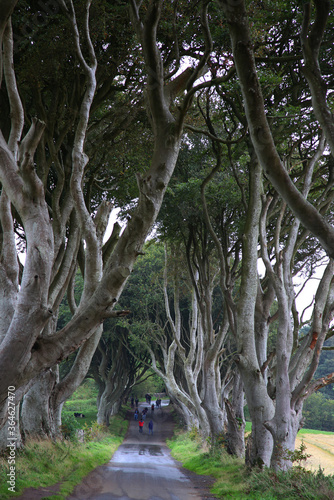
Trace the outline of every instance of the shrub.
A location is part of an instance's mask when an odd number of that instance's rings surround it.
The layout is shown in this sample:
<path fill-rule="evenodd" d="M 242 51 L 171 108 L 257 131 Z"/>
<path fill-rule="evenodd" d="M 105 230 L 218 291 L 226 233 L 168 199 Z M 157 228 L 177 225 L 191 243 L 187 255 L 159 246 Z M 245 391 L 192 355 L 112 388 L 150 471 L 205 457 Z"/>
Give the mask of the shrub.
<path fill-rule="evenodd" d="M 80 426 L 76 419 L 73 415 L 69 414 L 66 414 L 62 416 L 62 420 L 61 431 L 65 439 L 73 440 L 77 440 L 76 439 L 77 430 L 81 427 Z"/>
<path fill-rule="evenodd" d="M 93 422 L 91 426 L 86 425 L 83 427 L 84 433 L 84 438 L 85 442 L 95 441 L 99 441 L 103 439 L 108 432 L 108 428 L 104 425 L 98 424 L 97 422 Z"/>

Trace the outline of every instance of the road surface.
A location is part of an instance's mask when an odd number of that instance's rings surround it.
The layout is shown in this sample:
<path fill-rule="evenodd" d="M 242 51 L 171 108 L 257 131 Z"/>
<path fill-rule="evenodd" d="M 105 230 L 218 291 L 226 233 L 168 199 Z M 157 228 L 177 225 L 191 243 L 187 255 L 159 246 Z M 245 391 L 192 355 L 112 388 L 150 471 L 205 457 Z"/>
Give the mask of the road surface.
<path fill-rule="evenodd" d="M 210 478 L 196 476 L 181 469 L 181 465 L 172 458 L 169 450 L 165 444 L 165 439 L 172 436 L 173 424 L 170 412 L 163 405 L 162 409 L 157 409 L 152 413 L 150 409 L 145 421 L 143 434 L 139 433 L 138 423 L 131 418 L 129 430 L 123 443 L 117 450 L 108 464 L 99 467 L 86 477 L 82 483 L 76 487 L 73 493 L 67 500 L 193 500 L 214 499 L 207 489 L 211 482 Z M 148 433 L 148 422 L 152 418 L 154 423 L 153 436 Z M 148 405 L 140 404 L 139 410 Z"/>
<path fill-rule="evenodd" d="M 93 470 L 74 490 L 67 500 L 205 500 L 213 500 L 217 498 L 210 494 L 209 487 L 213 482 L 212 478 L 205 476 L 199 476 L 182 468 L 181 464 L 172 458 L 169 450 L 165 444 L 166 439 L 172 437 L 174 425 L 170 409 L 165 406 L 169 401 L 165 401 L 162 409 L 155 409 L 153 414 L 149 411 L 145 421 L 143 434 L 139 433 L 138 422 L 134 421 L 133 412 L 130 416 L 130 426 L 126 437 L 123 443 L 114 454 L 110 462 Z M 56 495 L 59 491 L 61 483 L 48 487 L 36 489 L 28 487 L 16 500 L 40 500 Z M 153 436 L 148 434 L 148 422 L 152 418 L 154 422 Z M 147 405 L 139 404 L 140 410 Z"/>

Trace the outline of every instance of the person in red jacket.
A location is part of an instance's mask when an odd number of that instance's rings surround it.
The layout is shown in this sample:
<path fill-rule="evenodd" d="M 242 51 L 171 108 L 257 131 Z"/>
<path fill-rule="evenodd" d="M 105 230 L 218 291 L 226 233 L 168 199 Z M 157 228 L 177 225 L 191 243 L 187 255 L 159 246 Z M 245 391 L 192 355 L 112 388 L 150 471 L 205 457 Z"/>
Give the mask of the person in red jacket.
<path fill-rule="evenodd" d="M 142 433 L 143 433 L 143 430 L 144 422 L 142 418 L 139 420 L 139 432 Z"/>

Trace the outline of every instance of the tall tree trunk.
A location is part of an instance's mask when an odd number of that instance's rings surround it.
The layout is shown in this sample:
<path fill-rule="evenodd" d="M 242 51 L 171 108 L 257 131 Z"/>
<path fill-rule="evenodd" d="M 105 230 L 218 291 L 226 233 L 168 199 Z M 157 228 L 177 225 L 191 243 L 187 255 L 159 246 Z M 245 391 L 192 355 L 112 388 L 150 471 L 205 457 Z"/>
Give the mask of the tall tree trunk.
<path fill-rule="evenodd" d="M 224 418 L 223 411 L 220 405 L 217 390 L 216 370 L 217 357 L 214 359 L 208 359 L 204 361 L 203 372 L 203 381 L 204 389 L 203 404 L 210 426 L 210 433 L 213 441 L 224 433 Z"/>
<path fill-rule="evenodd" d="M 237 309 L 237 337 L 239 353 L 236 358 L 243 382 L 248 406 L 252 422 L 251 448 L 248 452 L 247 457 L 251 465 L 270 466 L 273 444 L 272 434 L 264 427 L 264 423 L 272 418 L 274 414 L 274 404 L 268 395 L 266 382 L 262 374 L 257 355 L 255 336 L 255 309 L 257 296 L 258 282 L 257 260 L 258 256 L 259 227 L 261 208 L 262 170 L 253 154 L 253 163 L 250 167 L 250 189 L 249 204 L 244 233 L 242 256 L 242 274 L 240 290 L 240 296 Z"/>
<path fill-rule="evenodd" d="M 21 430 L 25 439 L 29 437 L 48 438 L 54 439 L 59 436 L 59 430 L 57 426 L 59 420 L 57 412 L 52 403 L 52 394 L 58 379 L 58 371 L 56 367 L 55 369 L 49 370 L 44 374 L 40 376 L 36 382 L 23 398 L 21 413 Z"/>
<path fill-rule="evenodd" d="M 232 396 L 231 401 L 227 399 L 225 400 L 225 404 L 227 416 L 227 430 L 226 434 L 228 450 L 231 454 L 240 457 L 245 457 L 245 429 L 244 406 L 244 400 L 243 383 L 239 372 L 235 369 L 233 376 Z"/>

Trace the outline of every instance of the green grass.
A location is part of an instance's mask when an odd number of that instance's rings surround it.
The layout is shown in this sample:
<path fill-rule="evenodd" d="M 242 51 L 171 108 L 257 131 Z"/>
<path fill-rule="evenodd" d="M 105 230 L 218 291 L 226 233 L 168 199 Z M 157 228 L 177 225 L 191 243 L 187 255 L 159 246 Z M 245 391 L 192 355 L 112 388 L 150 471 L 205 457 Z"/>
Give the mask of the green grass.
<path fill-rule="evenodd" d="M 313 429 L 309 429 L 303 428 L 298 432 L 298 436 L 305 434 L 320 434 L 329 435 L 333 435 L 333 432 L 327 431 L 322 431 Z"/>
<path fill-rule="evenodd" d="M 333 435 L 333 432 L 328 431 L 324 431 L 313 429 L 303 428 L 298 432 L 298 436 L 300 436 L 304 434 L 318 434 Z M 248 422 L 247 420 L 245 428 L 245 432 L 251 432 L 252 424 L 249 420 Z"/>
<path fill-rule="evenodd" d="M 61 482 L 60 493 L 47 498 L 54 500 L 64 500 L 90 471 L 108 461 L 121 443 L 127 430 L 128 424 L 121 415 L 112 418 L 112 424 L 113 435 L 107 430 L 102 430 L 100 426 L 94 425 L 90 437 L 91 441 L 80 444 L 67 441 L 53 442 L 49 440 L 40 441 L 36 440 L 28 441 L 22 451 L 17 451 L 16 462 L 16 494 L 9 492 L 7 482 L 8 464 L 6 458 L 0 458 L 0 496 L 1 500 L 17 496 L 22 493 L 24 489 L 30 487 L 37 488 L 49 486 Z"/>
<path fill-rule="evenodd" d="M 76 421 L 78 425 L 78 428 L 82 428 L 86 425 L 90 426 L 94 422 L 95 422 L 97 417 L 97 413 L 96 406 L 95 408 L 86 410 L 82 412 L 83 411 L 76 410 L 74 410 L 84 414 L 86 416 L 83 418 L 76 418 Z M 62 412 L 62 416 L 68 415 L 72 415 L 75 413 L 71 410 L 69 411 L 67 407 L 65 407 Z"/>
<path fill-rule="evenodd" d="M 211 492 L 221 498 L 246 499 L 244 494 L 247 486 L 245 479 L 246 470 L 242 460 L 230 456 L 222 449 L 209 453 L 203 450 L 201 442 L 197 435 L 193 432 L 180 434 L 171 440 L 168 440 L 167 444 L 171 450 L 171 453 L 174 458 L 182 462 L 184 467 L 198 474 L 209 475 L 217 479 L 211 491 Z"/>
<path fill-rule="evenodd" d="M 268 469 L 263 470 L 255 469 L 250 470 L 246 468 L 243 460 L 232 457 L 221 447 L 211 452 L 206 451 L 207 444 L 203 443 L 195 431 L 188 433 L 180 433 L 167 442 L 173 457 L 182 462 L 184 467 L 196 473 L 213 476 L 216 480 L 211 490 L 218 498 L 242 500 L 295 500 L 299 499 L 310 500 L 334 500 L 334 476 L 325 476 L 322 469 L 315 473 L 296 467 L 287 472 L 278 472 Z"/>
<path fill-rule="evenodd" d="M 295 500 L 299 499 L 310 500 L 334 500 L 334 476 L 325 476 L 321 470 L 314 472 L 307 471 L 303 469 L 293 468 L 286 472 L 276 472 L 269 469 L 261 471 L 253 470 L 249 477 L 248 493 L 247 500 Z"/>
<path fill-rule="evenodd" d="M 252 423 L 250 421 L 246 421 L 245 430 L 246 434 L 247 432 L 251 432 L 252 427 Z"/>

